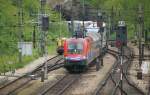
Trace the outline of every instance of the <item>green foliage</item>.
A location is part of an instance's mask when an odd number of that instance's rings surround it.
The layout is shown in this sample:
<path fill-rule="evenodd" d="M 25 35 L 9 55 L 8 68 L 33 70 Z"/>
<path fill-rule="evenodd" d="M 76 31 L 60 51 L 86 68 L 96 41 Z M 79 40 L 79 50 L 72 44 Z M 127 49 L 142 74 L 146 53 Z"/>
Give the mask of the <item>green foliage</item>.
<path fill-rule="evenodd" d="M 33 51 L 33 55 L 31 56 L 23 56 L 23 61 L 22 63 L 18 63 L 18 48 L 17 44 L 19 40 L 19 33 L 20 31 L 18 29 L 18 10 L 19 12 L 18 1 L 20 0 L 0 0 L 0 72 L 8 71 L 10 68 L 8 67 L 18 68 L 22 67 L 39 56 L 38 53 L 39 52 L 38 50 L 39 48 L 37 44 L 36 47 Z M 54 40 L 60 35 L 62 36 L 60 37 L 67 36 L 68 34 L 67 24 L 66 24 L 63 19 L 60 23 L 60 14 L 56 12 L 49 8 L 48 4 L 46 7 L 46 14 L 47 12 L 51 23 L 50 26 L 50 28 L 48 32 L 48 39 L 47 44 L 49 52 L 54 54 L 54 51 L 56 51 L 56 45 Z M 38 18 L 38 14 L 40 7 L 40 0 L 22 0 L 23 2 L 23 12 L 24 18 L 23 16 L 24 21 L 23 32 L 23 40 L 26 41 L 32 41 L 33 37 L 32 38 L 34 28 L 32 27 L 36 24 L 31 23 L 32 21 L 36 21 L 37 23 Z M 39 27 L 36 27 L 35 31 L 36 33 L 36 41 L 38 44 L 40 36 L 39 34 L 41 32 L 39 31 Z M 11 62 L 14 64 L 9 64 Z M 61 34 L 60 33 L 61 30 Z M 4 68 L 5 66 L 5 70 Z"/>
<path fill-rule="evenodd" d="M 97 8 L 101 8 L 105 10 L 106 10 L 106 11 L 109 15 L 113 6 L 115 13 L 115 21 L 117 21 L 121 19 L 122 18 L 124 18 L 128 26 L 128 35 L 129 37 L 127 38 L 133 38 L 135 29 L 134 25 L 136 22 L 137 24 L 136 19 L 138 15 L 137 11 L 139 3 L 140 4 L 142 4 L 144 8 L 144 24 L 145 28 L 149 28 L 150 24 L 150 17 L 149 19 L 150 13 L 149 14 L 150 10 L 149 12 L 150 8 L 150 5 L 149 7 L 150 0 L 85 0 L 88 5 L 89 3 L 89 5 Z M 120 15 L 119 17 L 119 13 L 120 11 Z"/>
<path fill-rule="evenodd" d="M 12 26 L 15 25 L 16 18 L 14 16 L 16 13 L 16 9 L 17 11 L 16 7 L 12 6 L 10 6 L 11 4 L 12 3 L 8 0 L 4 1 L 5 0 L 1 0 L 0 3 L 0 55 L 12 53 L 15 51 L 15 44 L 17 43 L 12 42 L 16 40 L 15 37 L 16 37 L 16 33 L 14 33 L 15 27 Z M 9 5 L 10 7 L 8 7 Z"/>
<path fill-rule="evenodd" d="M 14 50 L 16 53 L 17 49 L 17 44 L 19 37 L 19 31 L 17 26 L 16 28 L 18 21 L 18 0 L 1 0 L 0 3 L 0 45 L 0 55 L 14 54 Z M 24 16 L 23 39 L 25 41 L 32 41 L 33 23 L 32 25 L 31 21 L 36 21 L 38 20 L 37 15 L 38 12 L 40 7 L 39 0 L 23 0 L 23 6 Z M 60 17 L 59 13 L 56 12 L 51 10 L 47 5 L 46 10 L 46 11 L 50 17 L 50 21 L 55 22 L 55 24 L 50 24 L 50 28 L 48 38 L 53 38 L 57 37 L 57 36 L 61 30 L 62 34 L 67 35 L 67 28 L 66 23 L 60 22 Z M 36 29 L 36 33 L 37 31 L 39 29 Z M 36 35 L 38 36 L 40 35 Z M 40 37 L 36 37 L 38 38 Z"/>
<path fill-rule="evenodd" d="M 30 62 L 38 57 L 38 54 L 34 52 L 35 53 L 31 56 L 24 56 L 23 58 L 23 62 L 21 63 L 18 62 L 18 55 L 16 54 L 12 55 L 14 56 L 9 55 L 3 56 L 0 57 L 0 73 L 3 73 L 11 70 L 14 69 L 20 68 L 24 66 Z"/>

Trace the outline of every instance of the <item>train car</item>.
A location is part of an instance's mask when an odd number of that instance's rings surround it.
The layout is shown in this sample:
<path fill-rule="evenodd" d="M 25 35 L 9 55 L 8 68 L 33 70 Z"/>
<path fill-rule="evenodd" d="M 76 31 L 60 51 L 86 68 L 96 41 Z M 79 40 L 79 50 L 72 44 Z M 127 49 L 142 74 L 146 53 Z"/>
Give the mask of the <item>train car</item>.
<path fill-rule="evenodd" d="M 101 37 L 99 33 L 93 32 L 94 33 L 91 32 L 87 33 L 86 32 L 86 37 L 82 38 L 70 38 L 66 40 L 65 39 L 64 46 L 64 50 L 65 66 L 64 66 L 68 71 L 73 72 L 78 72 L 85 71 L 88 66 L 94 61 L 96 61 L 92 64 L 96 63 L 100 63 L 97 61 L 99 61 L 100 49 L 100 37 Z M 100 69 L 98 67 L 100 65 L 96 65 L 97 67 L 98 69 L 96 70 Z"/>
<path fill-rule="evenodd" d="M 64 41 L 67 39 L 65 38 L 61 38 L 57 39 L 57 49 L 56 50 L 59 55 L 63 55 L 64 51 Z"/>

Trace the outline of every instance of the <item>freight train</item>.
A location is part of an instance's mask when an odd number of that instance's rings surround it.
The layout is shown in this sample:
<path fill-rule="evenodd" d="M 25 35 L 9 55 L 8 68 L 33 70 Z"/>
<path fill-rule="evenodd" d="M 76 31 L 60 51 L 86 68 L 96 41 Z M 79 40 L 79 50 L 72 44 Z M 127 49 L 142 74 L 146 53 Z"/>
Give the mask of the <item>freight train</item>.
<path fill-rule="evenodd" d="M 105 38 L 107 37 L 101 37 L 100 33 L 96 32 L 90 32 L 92 31 L 88 32 L 87 30 L 86 35 L 86 36 L 81 38 L 75 37 L 69 38 L 65 40 L 64 45 L 64 55 L 65 63 L 64 67 L 70 72 L 80 72 L 85 71 L 90 64 L 96 64 L 96 67 L 98 71 L 100 66 L 99 61 L 99 57 L 102 49 L 100 49 L 101 44 L 104 49 L 105 47 L 106 49 L 106 39 L 101 43 L 101 38 Z M 106 35 L 106 29 L 102 29 L 105 30 L 104 32 L 103 30 L 103 36 L 107 36 Z"/>

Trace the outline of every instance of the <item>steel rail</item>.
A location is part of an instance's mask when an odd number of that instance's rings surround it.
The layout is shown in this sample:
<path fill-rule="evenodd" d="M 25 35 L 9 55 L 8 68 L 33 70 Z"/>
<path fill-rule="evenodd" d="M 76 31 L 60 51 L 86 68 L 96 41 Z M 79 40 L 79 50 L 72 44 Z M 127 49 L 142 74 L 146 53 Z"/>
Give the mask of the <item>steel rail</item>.
<path fill-rule="evenodd" d="M 118 65 L 118 60 L 116 60 L 114 64 L 110 70 L 109 69 L 110 74 L 109 72 L 104 79 L 105 79 L 103 82 L 98 84 L 98 86 L 94 91 L 93 95 L 99 95 L 99 93 L 104 87 L 107 83 L 109 79 L 111 76 L 112 71 L 114 71 L 114 70 Z M 118 55 L 117 57 L 118 53 L 119 52 L 111 51 L 113 50 L 108 49 L 108 53 L 112 55 L 117 59 L 118 59 Z"/>
<path fill-rule="evenodd" d="M 38 95 L 62 95 L 72 84 L 80 78 L 80 75 L 72 75 L 68 74 L 65 76 L 53 85 L 47 88 L 42 92 Z"/>
<path fill-rule="evenodd" d="M 128 51 L 131 53 L 127 56 L 128 55 L 124 55 L 124 56 L 126 59 L 125 63 L 127 63 L 126 67 L 124 68 L 122 72 L 123 72 L 123 76 L 129 85 L 135 88 L 135 90 L 139 92 L 140 93 L 142 94 L 140 95 L 144 95 L 144 94 L 140 89 L 130 82 L 127 78 L 127 73 L 129 66 L 130 68 L 131 59 L 132 59 L 134 54 L 130 51 L 132 50 Z M 113 78 L 111 74 L 115 72 L 112 72 L 108 74 L 107 77 L 106 76 L 104 82 L 103 82 L 100 84 L 99 85 L 95 91 L 94 90 L 94 95 L 99 95 L 99 93 L 107 83 L 107 82 L 109 79 L 110 77 L 112 81 L 115 85 L 116 85 L 113 91 L 116 91 L 118 88 L 126 95 L 128 94 L 119 86 L 121 85 L 117 85 L 117 84 Z M 116 54 L 119 54 L 119 52 L 112 50 L 108 49 L 110 54 L 110 51 L 112 54 L 112 52 Z M 117 63 L 115 67 L 119 66 L 118 65 Z M 114 68 L 115 69 L 113 66 L 111 69 Z M 116 59 L 118 59 L 117 56 Z"/>
<path fill-rule="evenodd" d="M 140 89 L 136 86 L 135 85 L 133 82 L 132 84 L 130 80 L 129 82 L 128 75 L 127 74 L 129 73 L 127 73 L 131 64 L 133 60 L 132 59 L 134 58 L 134 54 L 133 50 L 131 50 L 128 46 L 129 49 L 127 50 L 129 50 L 131 54 L 130 53 L 130 57 L 128 57 L 127 67 L 126 68 L 124 72 L 123 73 L 124 77 L 130 86 L 134 87 L 141 95 L 145 95 L 145 93 Z"/>
<path fill-rule="evenodd" d="M 41 69 L 44 65 L 42 65 L 46 63 L 44 62 L 43 64 L 39 66 L 34 70 L 29 73 L 26 74 L 8 83 L 0 88 L 0 94 L 3 95 L 7 95 L 8 93 L 8 95 L 15 92 L 15 91 L 25 85 L 31 81 L 33 80 L 27 75 L 32 74 L 39 73 L 39 69 L 40 71 Z M 46 62 L 48 62 L 60 56 L 57 55 L 47 60 Z"/>
<path fill-rule="evenodd" d="M 127 77 L 127 73 L 128 69 L 130 66 L 131 60 L 133 57 L 133 52 L 129 49 L 131 48 L 128 49 L 130 53 L 127 57 L 127 55 L 124 55 L 126 58 L 127 59 L 125 63 L 128 65 L 123 66 L 125 67 L 124 69 L 122 72 L 123 74 L 123 76 L 127 82 L 131 87 L 135 88 L 135 90 L 139 92 L 141 95 L 145 95 L 143 91 L 142 93 L 142 90 L 141 90 L 129 81 Z M 114 92 L 116 88 L 117 89 L 116 87 L 114 90 Z M 128 67 L 126 67 L 124 66 L 126 66 Z"/>

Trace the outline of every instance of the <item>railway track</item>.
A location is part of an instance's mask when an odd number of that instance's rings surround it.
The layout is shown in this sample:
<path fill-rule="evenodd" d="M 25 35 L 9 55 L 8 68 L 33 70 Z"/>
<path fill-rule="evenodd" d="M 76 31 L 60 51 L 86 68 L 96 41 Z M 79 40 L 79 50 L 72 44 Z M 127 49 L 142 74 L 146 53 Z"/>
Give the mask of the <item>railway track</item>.
<path fill-rule="evenodd" d="M 145 55 L 141 58 L 144 60 L 150 60 L 150 55 Z M 134 55 L 134 59 L 139 59 L 139 55 Z"/>
<path fill-rule="evenodd" d="M 134 57 L 134 53 L 133 50 L 128 47 L 125 49 L 128 50 L 125 55 L 126 59 L 125 58 L 126 61 L 123 69 L 124 71 L 123 72 L 124 78 L 123 82 L 125 82 L 124 88 L 123 88 L 127 93 L 127 95 L 129 94 L 130 95 L 130 94 L 137 95 L 145 95 L 145 93 L 135 85 L 132 81 L 132 79 L 131 81 L 129 77 L 128 76 L 128 72 L 131 65 Z"/>
<path fill-rule="evenodd" d="M 132 83 L 128 78 L 128 70 L 132 62 L 133 54 L 133 52 L 129 48 L 127 49 L 126 47 L 125 52 L 126 50 L 124 57 L 122 58 L 124 58 L 123 62 L 123 66 L 120 65 L 119 54 L 119 52 L 111 50 L 109 50 L 109 53 L 114 55 L 117 59 L 116 63 L 114 65 L 110 71 L 110 72 L 102 83 L 100 83 L 96 90 L 95 90 L 93 95 L 121 95 L 119 94 L 124 95 L 145 95 L 144 92 L 143 92 Z M 121 81 L 121 71 L 122 73 L 123 78 Z M 121 83 L 122 81 L 122 85 Z"/>
<path fill-rule="evenodd" d="M 111 74 L 110 72 L 109 75 L 108 73 L 104 79 L 105 80 L 101 82 L 103 83 L 99 83 L 98 87 L 96 88 L 93 94 L 94 95 L 100 95 L 100 92 L 108 82 L 109 78 L 110 80 Z M 109 48 L 108 53 L 110 54 L 116 58 L 117 59 L 114 64 L 113 67 L 108 71 L 111 72 L 118 66 L 118 55 L 119 53 L 113 50 L 110 50 Z"/>
<path fill-rule="evenodd" d="M 48 87 L 47 88 L 43 90 L 44 91 L 39 94 L 40 95 L 61 95 L 74 83 L 79 79 L 81 75 L 79 74 L 68 74 L 66 75 L 53 85 Z"/>
<path fill-rule="evenodd" d="M 32 78 L 28 76 L 31 75 L 37 75 L 35 76 L 39 77 L 41 73 L 41 69 L 42 69 L 45 63 L 44 63 L 31 72 L 22 76 L 15 80 L 10 82 L 11 83 L 8 83 L 5 85 L 1 87 L 0 88 L 0 95 L 12 95 L 12 93 L 14 93 L 19 89 L 24 86 L 31 81 L 32 81 Z M 56 55 L 58 56 L 54 56 L 54 57 L 49 59 L 46 61 L 48 64 L 48 72 L 52 71 L 53 70 L 57 69 L 63 66 L 63 62 L 61 62 L 62 60 L 63 59 L 59 57 L 61 56 Z"/>
<path fill-rule="evenodd" d="M 135 54 L 137 55 L 134 54 L 134 56 L 132 60 L 133 63 L 131 69 L 130 67 L 130 72 L 126 72 L 128 73 L 129 76 L 130 74 L 130 79 L 132 79 L 134 84 L 141 89 L 142 89 L 143 92 L 145 92 L 145 95 L 150 95 L 149 91 L 150 87 L 150 82 L 149 78 L 150 80 L 150 75 L 148 74 L 142 74 L 142 75 L 141 79 L 137 79 L 137 74 L 140 70 L 138 69 L 141 68 L 139 64 L 139 57 L 140 59 L 139 55 Z M 150 56 L 148 54 L 144 54 L 146 55 L 143 55 L 142 60 L 144 64 L 144 60 L 146 62 L 149 62 L 150 58 Z M 135 51 L 134 51 L 135 53 L 137 52 Z"/>

